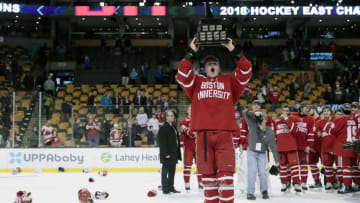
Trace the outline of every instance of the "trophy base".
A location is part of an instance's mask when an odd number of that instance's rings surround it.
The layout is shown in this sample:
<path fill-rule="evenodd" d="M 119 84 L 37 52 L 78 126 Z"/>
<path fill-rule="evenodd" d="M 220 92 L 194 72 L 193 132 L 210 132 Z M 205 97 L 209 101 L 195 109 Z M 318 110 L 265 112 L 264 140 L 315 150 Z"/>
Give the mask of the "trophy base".
<path fill-rule="evenodd" d="M 202 46 L 222 46 L 222 43 L 226 43 L 230 40 L 223 40 L 221 41 L 207 41 L 199 42 L 199 45 Z"/>

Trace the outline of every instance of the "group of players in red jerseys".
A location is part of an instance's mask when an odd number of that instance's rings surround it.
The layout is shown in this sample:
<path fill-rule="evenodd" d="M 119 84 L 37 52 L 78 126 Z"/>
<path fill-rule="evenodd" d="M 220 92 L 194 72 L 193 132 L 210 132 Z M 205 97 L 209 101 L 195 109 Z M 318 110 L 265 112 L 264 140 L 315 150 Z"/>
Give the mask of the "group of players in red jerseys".
<path fill-rule="evenodd" d="M 281 115 L 273 121 L 268 116 L 268 125 L 274 130 L 276 137 L 280 167 L 280 177 L 282 185 L 281 191 L 286 192 L 291 186 L 292 181 L 295 191 L 308 190 L 307 184 L 308 168 L 310 168 L 315 184 L 311 185 L 310 188 L 322 188 L 322 184 L 320 180 L 319 161 L 321 162 L 325 176 L 324 180 L 325 190 L 337 189 L 340 194 L 360 191 L 360 156 L 353 150 L 349 150 L 343 149 L 343 144 L 351 143 L 360 138 L 360 115 L 359 104 L 356 102 L 344 104 L 342 108 L 338 109 L 336 115 L 333 115 L 330 106 L 323 107 L 320 116 L 316 106 L 309 105 L 305 102 L 301 102 L 298 112 L 290 112 L 290 107 L 286 105 L 283 106 Z M 245 119 L 241 118 L 241 113 L 236 112 L 240 121 L 240 138 L 234 138 L 234 142 L 240 145 L 240 150 L 246 150 L 247 144 L 248 128 Z M 260 110 L 260 102 L 254 101 L 252 107 L 255 112 Z"/>

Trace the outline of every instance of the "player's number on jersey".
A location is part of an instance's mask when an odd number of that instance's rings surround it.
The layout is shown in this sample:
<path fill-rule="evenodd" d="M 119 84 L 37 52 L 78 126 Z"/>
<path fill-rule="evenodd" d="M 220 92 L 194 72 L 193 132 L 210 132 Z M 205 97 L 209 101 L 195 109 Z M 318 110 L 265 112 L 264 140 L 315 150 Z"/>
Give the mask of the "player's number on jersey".
<path fill-rule="evenodd" d="M 352 142 L 353 141 L 353 137 L 356 135 L 357 131 L 357 127 L 355 126 L 348 126 L 347 129 L 347 137 L 346 141 L 348 142 Z"/>

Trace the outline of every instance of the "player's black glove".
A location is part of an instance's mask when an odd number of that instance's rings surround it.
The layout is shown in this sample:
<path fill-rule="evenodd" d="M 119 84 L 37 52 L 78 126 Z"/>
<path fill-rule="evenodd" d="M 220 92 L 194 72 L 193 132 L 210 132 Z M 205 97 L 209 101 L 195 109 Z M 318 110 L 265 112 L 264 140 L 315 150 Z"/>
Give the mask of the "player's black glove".
<path fill-rule="evenodd" d="M 320 171 L 321 174 L 325 174 L 325 168 L 323 166 Z"/>
<path fill-rule="evenodd" d="M 277 167 L 278 166 L 272 165 L 269 171 L 270 174 L 273 175 L 277 176 L 279 173 L 279 168 Z"/>

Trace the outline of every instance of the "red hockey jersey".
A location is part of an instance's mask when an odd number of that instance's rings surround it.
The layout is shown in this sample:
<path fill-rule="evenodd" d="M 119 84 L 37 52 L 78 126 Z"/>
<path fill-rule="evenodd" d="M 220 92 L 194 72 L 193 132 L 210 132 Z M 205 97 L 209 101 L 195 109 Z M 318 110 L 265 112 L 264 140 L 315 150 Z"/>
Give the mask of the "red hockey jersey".
<path fill-rule="evenodd" d="M 252 73 L 251 63 L 244 56 L 236 62 L 237 67 L 232 74 L 222 74 L 213 79 L 200 75 L 195 74 L 192 68 L 192 63 L 184 58 L 180 63 L 176 79 L 177 81 L 192 101 L 191 116 L 192 116 L 191 125 L 193 130 L 211 129 L 214 130 L 218 129 L 221 130 L 237 130 L 237 124 L 235 118 L 234 105 L 238 100 L 245 87 L 248 83 L 251 77 Z"/>
<path fill-rule="evenodd" d="M 117 129 L 113 129 L 112 131 L 111 129 L 110 136 L 110 143 L 120 143 L 121 145 L 122 141 L 122 136 L 123 138 L 121 130 Z"/>
<path fill-rule="evenodd" d="M 41 134 L 43 137 L 44 142 L 45 144 L 48 143 L 52 142 L 53 136 L 55 136 L 55 129 L 51 126 L 46 125 L 42 127 Z"/>
<path fill-rule="evenodd" d="M 180 135 L 183 141 L 184 148 L 185 147 L 194 150 L 195 150 L 195 145 L 196 147 L 195 140 L 196 140 L 192 133 L 193 132 L 191 129 L 191 119 L 188 117 L 186 117 L 182 119 L 180 123 L 181 130 L 181 134 Z"/>
<path fill-rule="evenodd" d="M 319 133 L 320 134 L 321 152 L 333 152 L 333 148 L 335 137 L 333 134 L 334 123 L 335 117 L 331 117 L 333 118 L 329 121 L 322 119 L 316 122 L 316 131 L 315 135 L 317 138 Z"/>
<path fill-rule="evenodd" d="M 352 143 L 350 142 L 354 141 L 357 135 L 357 124 L 355 118 L 351 116 L 344 116 L 338 118 L 334 120 L 334 127 L 333 132 L 335 137 L 333 149 L 334 150 L 334 154 L 338 156 L 351 157 L 356 157 L 355 151 L 353 150 L 344 150 L 343 148 L 343 144 Z"/>
<path fill-rule="evenodd" d="M 303 150 L 308 146 L 313 147 L 314 143 L 314 139 L 315 123 L 314 119 L 310 116 L 300 116 L 300 114 L 296 112 L 292 112 L 291 115 L 295 119 L 297 130 L 296 128 L 295 136 L 298 150 Z"/>
<path fill-rule="evenodd" d="M 313 148 L 318 152 L 321 153 L 321 141 L 319 136 L 317 136 L 317 124 L 316 126 L 317 122 L 319 122 L 321 119 L 321 117 L 317 117 L 319 118 L 314 119 L 315 123 L 314 138 L 314 143 L 312 147 Z"/>
<path fill-rule="evenodd" d="M 297 150 L 296 137 L 293 135 L 296 131 L 296 119 L 293 118 L 295 117 L 289 117 L 286 123 L 283 117 L 278 117 L 274 122 L 274 131 L 275 133 L 278 150 L 279 152 L 283 152 Z"/>

